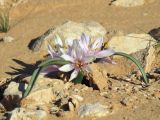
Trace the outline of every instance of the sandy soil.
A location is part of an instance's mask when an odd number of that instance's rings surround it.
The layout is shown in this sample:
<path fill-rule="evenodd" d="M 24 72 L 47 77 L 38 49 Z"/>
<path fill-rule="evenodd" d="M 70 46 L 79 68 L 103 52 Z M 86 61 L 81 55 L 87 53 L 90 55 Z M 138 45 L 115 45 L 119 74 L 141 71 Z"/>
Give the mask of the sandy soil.
<path fill-rule="evenodd" d="M 14 8 L 12 8 L 10 12 L 11 28 L 8 33 L 4 34 L 5 33 L 0 33 L 0 37 L 7 35 L 14 37 L 15 41 L 8 43 L 0 43 L 0 61 L 1 59 L 0 68 L 0 81 L 5 79 L 14 77 L 14 71 L 18 71 L 15 69 L 20 69 L 24 67 L 28 67 L 33 64 L 40 59 L 46 54 L 42 53 L 34 53 L 28 49 L 28 45 L 31 40 L 39 36 L 45 32 L 49 27 L 58 25 L 68 20 L 72 20 L 77 22 L 93 20 L 99 22 L 105 27 L 107 31 L 122 31 L 125 33 L 148 33 L 151 29 L 156 28 L 160 26 L 160 13 L 159 15 L 160 7 L 160 1 L 158 0 L 150 4 L 138 7 L 128 8 L 124 8 L 112 6 L 108 6 L 111 0 L 29 0 L 29 2 L 20 5 Z M 113 115 L 102 119 L 115 120 L 152 120 L 159 120 L 160 116 L 159 117 L 160 111 L 159 100 L 152 100 L 144 104 L 140 104 L 138 110 L 135 110 L 125 107 L 120 111 Z M 18 62 L 14 61 L 18 59 Z"/>

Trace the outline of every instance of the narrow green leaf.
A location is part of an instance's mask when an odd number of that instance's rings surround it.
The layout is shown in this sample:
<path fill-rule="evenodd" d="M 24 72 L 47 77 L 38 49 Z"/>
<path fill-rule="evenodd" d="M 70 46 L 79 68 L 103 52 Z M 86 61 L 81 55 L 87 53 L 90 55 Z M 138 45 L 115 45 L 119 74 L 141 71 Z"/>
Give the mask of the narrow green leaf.
<path fill-rule="evenodd" d="M 25 91 L 24 96 L 23 94 L 23 98 L 27 96 L 30 92 L 32 90 L 33 86 L 37 79 L 40 72 L 42 68 L 40 67 L 36 69 L 33 73 L 30 81 L 28 85 L 26 90 Z"/>
<path fill-rule="evenodd" d="M 46 60 L 39 65 L 38 67 L 46 66 L 54 64 L 58 65 L 62 65 L 70 63 L 69 62 L 62 59 L 49 59 L 47 60 Z"/>
<path fill-rule="evenodd" d="M 72 81 L 75 83 L 82 83 L 83 78 L 84 76 L 81 70 L 78 74 L 77 78 L 76 78 Z"/>
<path fill-rule="evenodd" d="M 23 98 L 27 96 L 29 94 L 33 87 L 38 77 L 38 75 L 39 75 L 41 70 L 45 67 L 49 66 L 50 65 L 54 65 L 52 64 L 57 65 L 63 65 L 69 63 L 69 62 L 62 59 L 48 59 L 46 60 L 39 65 L 37 69 L 33 72 L 31 79 L 27 88 L 23 96 Z"/>
<path fill-rule="evenodd" d="M 145 72 L 144 71 L 144 70 L 141 65 L 139 61 L 132 56 L 128 54 L 121 52 L 117 52 L 113 55 L 117 55 L 125 57 L 129 59 L 135 63 L 139 69 L 144 79 L 145 80 L 143 80 L 145 84 L 148 84 L 149 81 L 148 80 Z"/>

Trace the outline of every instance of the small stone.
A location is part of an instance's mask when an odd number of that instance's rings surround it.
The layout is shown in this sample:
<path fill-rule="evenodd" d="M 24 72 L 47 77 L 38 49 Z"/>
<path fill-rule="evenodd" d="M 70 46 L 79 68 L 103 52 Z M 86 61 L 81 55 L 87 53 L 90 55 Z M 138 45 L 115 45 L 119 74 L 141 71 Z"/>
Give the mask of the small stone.
<path fill-rule="evenodd" d="M 69 102 L 68 105 L 69 106 L 69 110 L 73 112 L 74 110 L 75 112 L 75 108 L 72 102 Z"/>
<path fill-rule="evenodd" d="M 112 94 L 111 94 L 107 92 L 101 92 L 100 95 L 106 98 L 112 98 Z"/>
<path fill-rule="evenodd" d="M 32 119 L 37 120 L 42 120 L 46 119 L 47 113 L 45 111 L 41 110 L 34 110 L 22 108 L 15 108 L 14 110 L 10 112 L 10 118 L 8 119 L 13 120 L 34 120 Z"/>
<path fill-rule="evenodd" d="M 107 80 L 106 75 L 105 77 L 101 69 L 101 67 L 97 64 L 93 64 L 91 65 L 92 73 L 92 79 L 93 83 L 91 84 L 95 84 L 97 88 L 101 91 L 104 90 L 107 86 L 108 88 L 108 82 L 107 84 L 108 78 Z"/>
<path fill-rule="evenodd" d="M 58 113 L 60 109 L 58 107 L 54 106 L 50 109 L 50 113 L 53 114 Z"/>
<path fill-rule="evenodd" d="M 78 103 L 77 99 L 72 99 L 72 103 L 73 103 L 75 108 L 78 108 L 79 106 L 79 101 Z"/>
<path fill-rule="evenodd" d="M 137 100 L 137 97 L 135 96 L 129 96 L 131 97 L 126 97 L 121 99 L 120 103 L 125 106 L 129 106 L 130 105 L 135 101 Z"/>
<path fill-rule="evenodd" d="M 14 41 L 15 39 L 14 38 L 9 36 L 6 36 L 2 38 L 2 41 L 5 43 L 9 43 Z"/>
<path fill-rule="evenodd" d="M 82 118 L 86 116 L 101 117 L 105 116 L 110 113 L 110 112 L 107 106 L 102 105 L 99 103 L 96 103 L 92 104 L 86 104 L 81 106 L 78 111 L 78 115 Z"/>
<path fill-rule="evenodd" d="M 141 6 L 147 3 L 150 3 L 154 1 L 155 0 L 112 0 L 114 1 L 110 3 L 116 6 L 125 7 L 130 7 Z"/>
<path fill-rule="evenodd" d="M 72 95 L 72 97 L 76 99 L 80 102 L 81 102 L 85 99 L 84 98 L 78 95 Z"/>
<path fill-rule="evenodd" d="M 160 91 L 158 91 L 154 93 L 153 96 L 156 98 L 160 99 Z"/>

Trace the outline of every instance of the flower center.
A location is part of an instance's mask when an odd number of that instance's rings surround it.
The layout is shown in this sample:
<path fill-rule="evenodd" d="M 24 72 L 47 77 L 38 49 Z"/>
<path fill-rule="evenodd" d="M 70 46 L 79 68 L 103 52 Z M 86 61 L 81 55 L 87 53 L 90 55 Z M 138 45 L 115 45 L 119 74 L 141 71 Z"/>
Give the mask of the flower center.
<path fill-rule="evenodd" d="M 84 64 L 79 60 L 78 59 L 75 63 L 75 67 L 80 68 L 82 68 Z"/>

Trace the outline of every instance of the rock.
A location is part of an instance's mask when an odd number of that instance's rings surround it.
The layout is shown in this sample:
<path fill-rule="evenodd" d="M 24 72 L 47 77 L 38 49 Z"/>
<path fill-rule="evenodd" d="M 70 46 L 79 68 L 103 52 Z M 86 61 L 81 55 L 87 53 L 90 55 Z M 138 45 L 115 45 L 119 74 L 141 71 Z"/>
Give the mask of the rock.
<path fill-rule="evenodd" d="M 153 64 L 156 59 L 156 51 L 155 47 L 151 46 L 148 51 L 148 56 L 147 54 L 145 61 L 146 59 L 145 72 L 147 73 L 151 71 L 153 67 Z"/>
<path fill-rule="evenodd" d="M 0 41 L 5 43 L 9 43 L 14 41 L 15 39 L 13 37 L 9 36 L 4 36 L 6 37 L 3 37 Z"/>
<path fill-rule="evenodd" d="M 110 3 L 113 5 L 123 7 L 130 7 L 141 6 L 147 3 L 150 3 L 155 1 L 153 0 L 115 0 Z"/>
<path fill-rule="evenodd" d="M 78 95 L 72 95 L 72 97 L 76 99 L 80 102 L 81 102 L 85 99 L 84 98 Z"/>
<path fill-rule="evenodd" d="M 160 91 L 158 91 L 154 93 L 153 96 L 156 98 L 160 99 Z"/>
<path fill-rule="evenodd" d="M 11 111 L 9 115 L 10 115 L 9 119 L 12 120 L 45 120 L 47 116 L 47 113 L 45 111 L 41 110 L 34 110 L 23 108 L 16 108 L 12 111 Z"/>
<path fill-rule="evenodd" d="M 11 110 L 12 109 L 16 106 L 18 106 L 22 97 L 22 91 L 23 93 L 26 85 L 23 83 L 21 83 L 11 82 L 5 90 L 3 96 L 3 100 L 2 98 L 1 102 L 7 110 Z"/>
<path fill-rule="evenodd" d="M 8 95 L 13 96 L 19 96 L 20 99 L 22 96 L 22 91 L 24 91 L 25 87 L 24 89 L 25 85 L 26 84 L 15 83 L 17 82 L 11 82 L 5 90 L 3 95 L 6 96 L 10 96 Z"/>
<path fill-rule="evenodd" d="M 108 43 L 108 45 L 109 47 L 114 49 L 117 52 L 124 52 L 129 54 L 134 53 L 141 50 L 145 49 L 150 45 L 151 45 L 155 44 L 156 40 L 151 37 L 150 35 L 146 34 L 140 34 L 130 33 L 132 34 L 117 36 L 113 37 Z"/>
<path fill-rule="evenodd" d="M 149 72 L 152 68 L 153 65 L 152 65 L 155 60 L 154 58 L 156 57 L 156 51 L 154 47 L 153 47 L 157 41 L 148 34 L 136 34 L 132 33 L 124 36 L 123 35 L 119 36 L 116 36 L 111 39 L 108 44 L 108 46 L 112 48 L 117 52 L 122 52 L 126 53 L 131 54 L 141 62 L 141 63 L 145 68 L 145 72 Z"/>
<path fill-rule="evenodd" d="M 28 96 L 22 100 L 21 104 L 24 108 L 25 107 L 31 108 L 35 106 L 39 106 L 43 105 L 48 104 L 54 100 L 58 99 L 65 95 L 66 94 L 64 89 L 65 89 L 64 85 L 65 86 L 63 81 L 56 79 L 54 79 L 46 78 L 40 75 L 38 79 L 37 80 L 37 81 L 32 90 Z"/>
<path fill-rule="evenodd" d="M 99 103 L 96 103 L 92 104 L 86 104 L 81 106 L 78 111 L 78 115 L 82 118 L 86 116 L 98 117 L 102 117 L 105 116 L 110 113 L 109 108 L 108 110 L 107 106 L 102 105 Z"/>
<path fill-rule="evenodd" d="M 72 102 L 70 102 L 68 103 L 69 109 L 69 110 L 73 112 L 75 110 L 74 106 Z"/>
<path fill-rule="evenodd" d="M 92 73 L 92 80 L 94 85 L 95 83 L 95 87 L 99 89 L 100 90 L 102 90 L 106 87 L 108 87 L 107 78 L 106 79 L 107 75 L 106 73 L 106 76 L 104 75 L 102 70 L 100 66 L 97 64 L 93 64 L 91 65 Z"/>
<path fill-rule="evenodd" d="M 0 0 L 0 5 L 3 6 L 4 4 L 4 0 Z"/>
<path fill-rule="evenodd" d="M 79 39 L 82 33 L 85 33 L 90 36 L 93 40 L 100 36 L 105 37 L 103 36 L 107 33 L 106 32 L 105 28 L 98 23 L 96 22 L 90 21 L 92 22 L 86 22 L 78 23 L 71 21 L 69 21 L 59 26 L 50 28 L 49 30 L 45 32 L 42 36 L 39 37 L 35 40 L 31 41 L 30 45 L 29 43 L 29 48 L 33 50 L 34 51 L 45 50 L 47 49 L 47 45 L 50 44 L 54 47 L 55 43 L 54 42 L 55 36 L 58 35 L 62 40 L 64 44 L 66 42 L 64 41 L 68 38 L 72 39 L 71 40 L 75 39 Z"/>
<path fill-rule="evenodd" d="M 136 100 L 137 102 L 138 100 L 137 96 L 127 96 L 129 97 L 122 98 L 120 102 L 122 105 L 127 106 L 135 104 Z"/>

